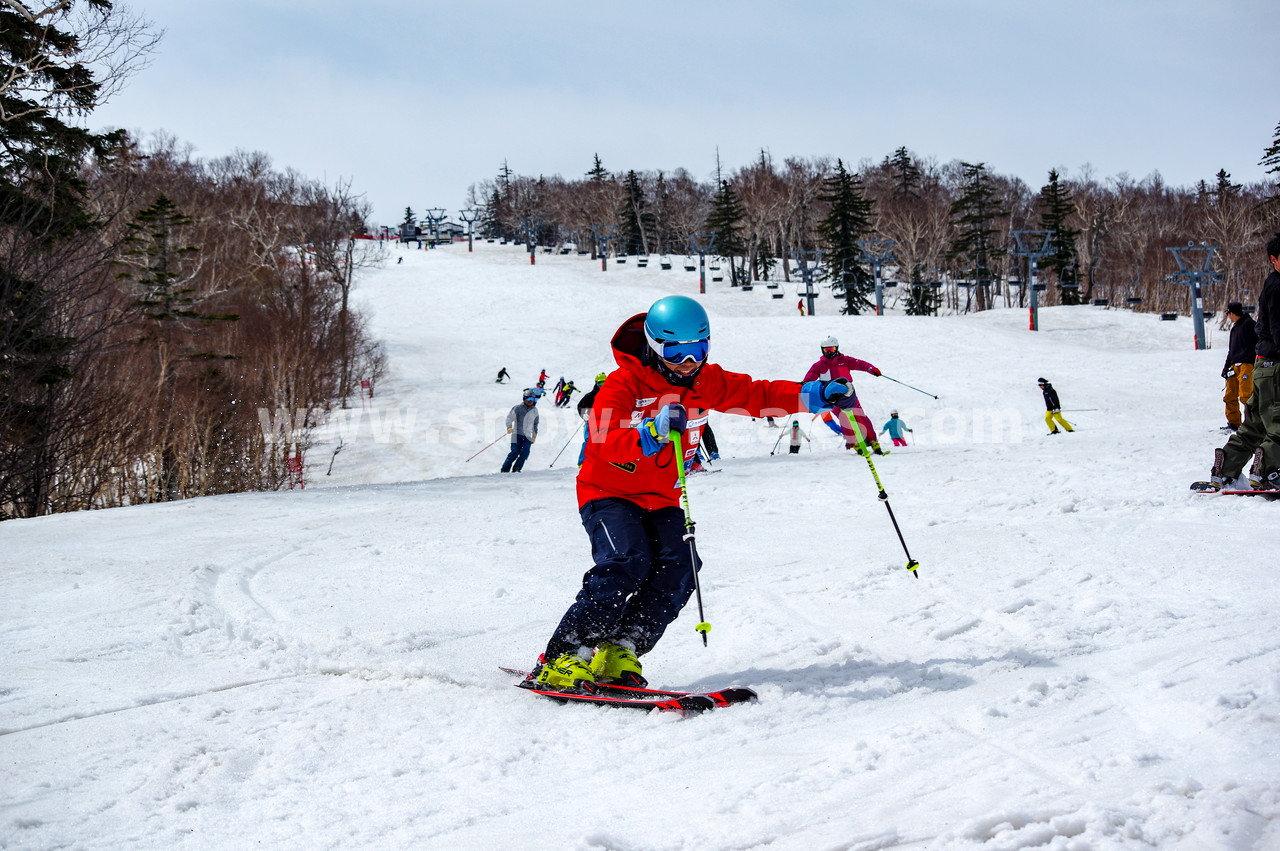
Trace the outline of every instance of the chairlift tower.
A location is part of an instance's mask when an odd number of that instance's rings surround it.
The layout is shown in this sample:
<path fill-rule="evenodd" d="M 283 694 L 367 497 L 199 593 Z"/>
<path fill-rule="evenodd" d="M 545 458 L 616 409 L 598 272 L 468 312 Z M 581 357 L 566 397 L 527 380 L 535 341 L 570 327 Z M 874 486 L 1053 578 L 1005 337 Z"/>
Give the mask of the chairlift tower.
<path fill-rule="evenodd" d="M 1024 230 L 1011 232 L 1017 247 L 1013 254 L 1027 258 L 1028 262 L 1027 286 L 1030 292 L 1029 323 L 1029 331 L 1039 331 L 1038 316 L 1039 286 L 1036 279 L 1038 259 L 1052 253 L 1050 243 L 1056 232 L 1051 230 Z"/>
<path fill-rule="evenodd" d="M 1204 323 L 1202 286 L 1222 281 L 1222 274 L 1211 270 L 1212 260 L 1219 247 L 1200 243 L 1188 242 L 1184 247 L 1172 247 L 1165 249 L 1172 254 L 1180 271 L 1166 276 L 1166 280 L 1176 284 L 1190 286 L 1191 311 L 1194 327 L 1196 350 L 1203 350 L 1207 348 Z"/>
<path fill-rule="evenodd" d="M 424 211 L 424 213 L 428 220 L 431 231 L 430 247 L 434 248 L 439 238 L 439 226 L 445 219 L 446 210 L 442 208 L 430 208 Z"/>
<path fill-rule="evenodd" d="M 479 208 L 466 208 L 459 211 L 459 217 L 467 225 L 468 247 L 468 253 L 473 252 L 473 231 L 474 223 L 477 219 L 480 212 Z"/>
<path fill-rule="evenodd" d="M 601 261 L 601 271 L 607 271 L 608 242 L 615 238 L 616 227 L 612 225 L 602 224 L 593 224 L 590 227 Z"/>
<path fill-rule="evenodd" d="M 716 234 L 703 233 L 690 235 L 688 243 L 690 252 L 699 254 L 699 294 L 706 294 L 705 258 L 707 253 L 714 251 L 716 239 Z"/>
<path fill-rule="evenodd" d="M 860 252 L 862 262 L 868 263 L 872 266 L 875 291 L 876 316 L 883 316 L 883 284 L 881 274 L 881 269 L 884 264 L 896 260 L 896 256 L 893 252 L 894 239 L 864 239 L 856 242 Z"/>
<path fill-rule="evenodd" d="M 789 257 L 796 262 L 805 286 L 805 291 L 801 296 L 807 298 L 807 312 L 809 316 L 815 315 L 816 301 L 817 294 L 814 283 L 823 272 L 822 263 L 824 252 L 820 250 L 799 250 L 789 252 Z"/>

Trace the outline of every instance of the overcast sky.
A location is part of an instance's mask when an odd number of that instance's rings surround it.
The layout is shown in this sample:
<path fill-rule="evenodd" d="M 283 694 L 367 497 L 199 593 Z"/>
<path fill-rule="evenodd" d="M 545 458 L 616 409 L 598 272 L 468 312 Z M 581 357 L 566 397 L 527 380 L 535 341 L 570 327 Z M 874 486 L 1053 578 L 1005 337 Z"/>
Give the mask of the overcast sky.
<path fill-rule="evenodd" d="M 276 164 L 331 183 L 345 178 L 373 204 L 372 224 L 395 224 L 405 207 L 460 209 L 470 184 L 495 175 L 504 159 L 517 174 L 582 176 L 598 152 L 609 171 L 685 168 L 704 180 L 714 172 L 716 149 L 728 170 L 750 163 L 763 147 L 779 162 L 789 156 L 839 156 L 851 163 L 882 158 L 901 145 L 928 159 L 980 161 L 1039 188 L 1051 167 L 1076 175 L 1087 163 L 1101 176 L 1160 174 L 1172 185 L 1190 185 L 1225 168 L 1240 183 L 1263 178 L 1258 162 L 1280 118 L 1280 17 L 1275 0 L 743 0 L 613 2 L 374 0 L 118 0 L 167 31 L 154 62 L 90 119 L 93 126 L 170 132 L 208 159 L 240 149 L 265 151 Z"/>

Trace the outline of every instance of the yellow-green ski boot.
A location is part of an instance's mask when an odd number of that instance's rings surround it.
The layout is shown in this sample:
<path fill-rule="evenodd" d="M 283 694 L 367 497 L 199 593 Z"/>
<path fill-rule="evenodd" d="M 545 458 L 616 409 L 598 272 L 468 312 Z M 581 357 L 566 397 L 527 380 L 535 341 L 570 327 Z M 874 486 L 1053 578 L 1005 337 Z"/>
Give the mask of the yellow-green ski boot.
<path fill-rule="evenodd" d="M 591 669 L 586 661 L 575 653 L 566 653 L 552 661 L 543 663 L 535 678 L 539 685 L 560 689 L 569 688 L 582 688 L 589 691 L 594 689 L 594 677 Z"/>
<path fill-rule="evenodd" d="M 595 680 L 599 682 L 636 687 L 645 687 L 648 681 L 643 677 L 641 665 L 633 649 L 623 644 L 605 643 L 598 647 L 590 663 L 590 668 Z"/>

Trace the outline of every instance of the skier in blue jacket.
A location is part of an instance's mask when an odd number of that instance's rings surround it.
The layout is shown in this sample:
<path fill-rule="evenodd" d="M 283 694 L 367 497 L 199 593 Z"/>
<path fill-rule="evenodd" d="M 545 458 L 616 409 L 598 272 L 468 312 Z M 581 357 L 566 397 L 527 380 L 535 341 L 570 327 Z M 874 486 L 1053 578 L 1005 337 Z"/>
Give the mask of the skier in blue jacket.
<path fill-rule="evenodd" d="M 882 428 L 879 433 L 881 434 L 888 432 L 892 440 L 893 446 L 908 446 L 907 442 L 905 438 L 905 433 L 914 431 L 905 425 L 905 421 L 900 418 L 897 410 L 891 410 L 891 417 Z"/>

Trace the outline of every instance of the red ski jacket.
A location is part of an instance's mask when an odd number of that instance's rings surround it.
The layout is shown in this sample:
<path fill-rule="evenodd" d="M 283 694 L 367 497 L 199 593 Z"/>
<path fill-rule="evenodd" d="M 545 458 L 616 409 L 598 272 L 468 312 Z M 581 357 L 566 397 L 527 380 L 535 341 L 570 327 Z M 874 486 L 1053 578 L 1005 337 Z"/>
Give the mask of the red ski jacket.
<path fill-rule="evenodd" d="M 687 409 L 687 427 L 682 439 L 686 463 L 696 455 L 710 409 L 755 417 L 780 416 L 807 411 L 798 382 L 753 380 L 749 375 L 728 372 L 710 361 L 702 367 L 690 388 L 671 384 L 658 370 L 641 362 L 647 346 L 643 331 L 644 313 L 627 320 L 610 341 L 618 367 L 600 387 L 589 416 L 589 436 L 584 461 L 576 480 L 579 507 L 594 499 L 620 497 L 649 510 L 679 505 L 678 475 L 672 447 L 668 444 L 652 457 L 644 457 L 636 428 L 667 404 L 681 404 Z"/>

